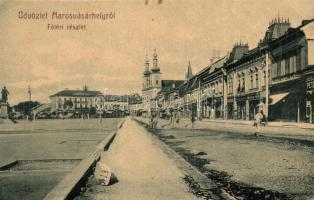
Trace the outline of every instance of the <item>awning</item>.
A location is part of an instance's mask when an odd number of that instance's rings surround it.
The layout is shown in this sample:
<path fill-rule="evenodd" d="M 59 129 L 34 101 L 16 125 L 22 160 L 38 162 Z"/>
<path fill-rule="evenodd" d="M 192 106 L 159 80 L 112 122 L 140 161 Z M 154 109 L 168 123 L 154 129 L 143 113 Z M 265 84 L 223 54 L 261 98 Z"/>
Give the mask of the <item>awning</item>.
<path fill-rule="evenodd" d="M 270 96 L 270 100 L 271 100 L 269 105 L 274 105 L 286 97 L 289 93 L 290 92 L 285 92 L 287 93 L 282 93 L 271 95 Z"/>

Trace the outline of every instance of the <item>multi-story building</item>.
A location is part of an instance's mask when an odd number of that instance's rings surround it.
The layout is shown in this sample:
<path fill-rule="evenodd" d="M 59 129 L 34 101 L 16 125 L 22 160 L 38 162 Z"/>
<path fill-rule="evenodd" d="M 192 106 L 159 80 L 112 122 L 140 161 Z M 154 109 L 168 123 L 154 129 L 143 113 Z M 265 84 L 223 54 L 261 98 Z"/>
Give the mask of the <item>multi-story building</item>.
<path fill-rule="evenodd" d="M 50 96 L 51 103 L 50 104 L 51 108 L 51 112 L 63 117 L 66 115 L 70 117 L 75 116 L 81 116 L 83 115 L 90 116 L 91 114 L 96 116 L 100 114 L 105 117 L 120 117 L 129 114 L 129 110 L 128 95 L 104 95 L 98 91 L 91 91 L 86 89 L 82 90 L 70 90 L 66 89 L 56 93 Z M 96 103 L 96 97 L 102 96 L 101 104 L 100 108 L 97 108 Z"/>
<path fill-rule="evenodd" d="M 249 120 L 253 119 L 256 113 L 261 109 L 266 109 L 262 108 L 263 100 L 265 96 L 266 83 L 265 52 L 260 46 L 250 50 L 247 44 L 240 44 L 235 45 L 232 50 L 230 58 L 228 62 L 225 67 L 227 75 L 226 81 L 227 107 L 227 118 L 236 119 Z"/>
<path fill-rule="evenodd" d="M 65 112 L 70 113 L 78 113 L 76 114 L 88 113 L 91 109 L 95 108 L 95 102 L 94 100 L 96 96 L 101 94 L 101 92 L 97 91 L 90 91 L 86 89 L 84 90 L 70 90 L 66 89 L 56 93 L 50 96 L 51 104 L 51 112 L 54 112 L 58 114 L 65 113 Z"/>
<path fill-rule="evenodd" d="M 272 65 L 271 68 L 270 98 L 269 117 L 272 119 L 279 119 L 287 121 L 308 122 L 312 122 L 313 120 L 312 103 L 308 103 L 306 95 L 307 91 L 307 83 L 311 82 L 311 75 L 313 72 L 313 64 L 314 24 L 313 20 L 309 21 L 304 21 L 298 28 L 290 28 L 289 24 L 286 32 L 274 40 L 269 41 L 270 57 Z M 289 23 L 286 21 L 282 22 L 279 19 L 273 23 L 275 24 Z M 307 109 L 311 111 L 307 113 Z"/>

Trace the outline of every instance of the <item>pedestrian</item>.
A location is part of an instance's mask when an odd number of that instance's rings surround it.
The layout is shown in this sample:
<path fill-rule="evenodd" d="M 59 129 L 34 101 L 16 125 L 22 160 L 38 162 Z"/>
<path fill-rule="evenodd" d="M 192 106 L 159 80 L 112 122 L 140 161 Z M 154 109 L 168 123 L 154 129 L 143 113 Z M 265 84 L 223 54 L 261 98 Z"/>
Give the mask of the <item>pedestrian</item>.
<path fill-rule="evenodd" d="M 153 119 L 153 129 L 157 129 L 158 119 L 158 115 L 155 115 Z"/>
<path fill-rule="evenodd" d="M 154 118 L 152 112 L 149 118 L 149 123 L 151 128 L 153 128 L 153 120 Z"/>
<path fill-rule="evenodd" d="M 255 136 L 258 137 L 259 135 L 260 130 L 260 126 L 262 122 L 262 120 L 264 117 L 263 111 L 261 109 L 260 112 L 259 112 L 255 115 L 254 124 L 253 124 L 256 128 Z"/>
<path fill-rule="evenodd" d="M 192 113 L 191 119 L 192 127 L 193 129 L 195 125 L 195 116 L 193 111 Z"/>

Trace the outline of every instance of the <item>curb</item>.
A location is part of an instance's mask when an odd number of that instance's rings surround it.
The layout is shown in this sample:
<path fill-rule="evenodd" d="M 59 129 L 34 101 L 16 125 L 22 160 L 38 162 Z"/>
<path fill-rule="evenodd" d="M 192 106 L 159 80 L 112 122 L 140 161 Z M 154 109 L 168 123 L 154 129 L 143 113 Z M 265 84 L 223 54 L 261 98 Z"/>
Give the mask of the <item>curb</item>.
<path fill-rule="evenodd" d="M 188 175 L 192 177 L 199 185 L 202 190 L 217 190 L 217 187 L 215 183 L 202 173 L 195 167 L 185 160 L 185 159 L 172 149 L 155 135 L 149 131 L 145 130 L 150 134 L 151 134 L 154 141 L 158 143 L 156 144 L 161 147 L 162 151 L 163 149 L 167 155 L 171 155 L 171 159 L 172 159 L 178 164 L 180 164 L 180 168 L 178 165 L 178 168 L 182 171 L 184 175 Z M 223 190 L 221 190 L 221 197 L 217 196 L 217 195 L 209 191 L 211 199 L 216 200 L 223 198 L 225 200 L 235 200 L 235 198 L 231 196 L 226 192 Z M 145 122 L 141 121 L 137 119 L 133 119 L 139 124 L 143 123 L 148 124 Z"/>
<path fill-rule="evenodd" d="M 74 168 L 74 170 L 68 174 L 44 197 L 44 200 L 63 200 L 72 199 L 79 194 L 81 190 L 81 186 L 85 184 L 88 178 L 93 172 L 97 163 L 100 159 L 100 152 L 108 150 L 110 145 L 113 141 L 118 131 L 123 125 L 125 119 L 122 119 L 116 127 L 116 130 L 110 134 L 110 136 L 105 138 L 96 148 L 96 150 L 89 155 L 86 159 L 82 160 L 78 166 Z"/>

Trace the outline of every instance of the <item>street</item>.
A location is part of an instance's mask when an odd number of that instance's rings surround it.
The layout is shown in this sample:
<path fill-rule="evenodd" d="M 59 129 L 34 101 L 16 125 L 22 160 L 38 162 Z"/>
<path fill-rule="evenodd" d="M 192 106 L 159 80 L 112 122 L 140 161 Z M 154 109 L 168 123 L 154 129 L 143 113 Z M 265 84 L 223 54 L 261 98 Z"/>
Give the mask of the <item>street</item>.
<path fill-rule="evenodd" d="M 275 134 L 266 133 L 259 137 L 253 136 L 253 132 L 249 132 L 250 129 L 244 125 L 218 125 L 215 131 L 216 124 L 211 123 L 206 130 L 203 123 L 201 128 L 197 126 L 195 129 L 185 127 L 183 122 L 175 125 L 179 128 L 173 128 L 164 125 L 168 122 L 160 119 L 160 128 L 157 130 L 148 129 L 156 135 L 169 146 L 197 168 L 210 179 L 214 181 L 219 187 L 229 192 L 233 196 L 238 198 L 253 199 L 308 199 L 314 195 L 314 162 L 313 149 L 314 145 L 313 138 L 310 134 L 302 137 L 298 136 L 279 134 L 279 128 Z M 147 123 L 147 119 L 139 118 L 137 120 Z M 239 126 L 244 130 L 239 132 Z"/>

